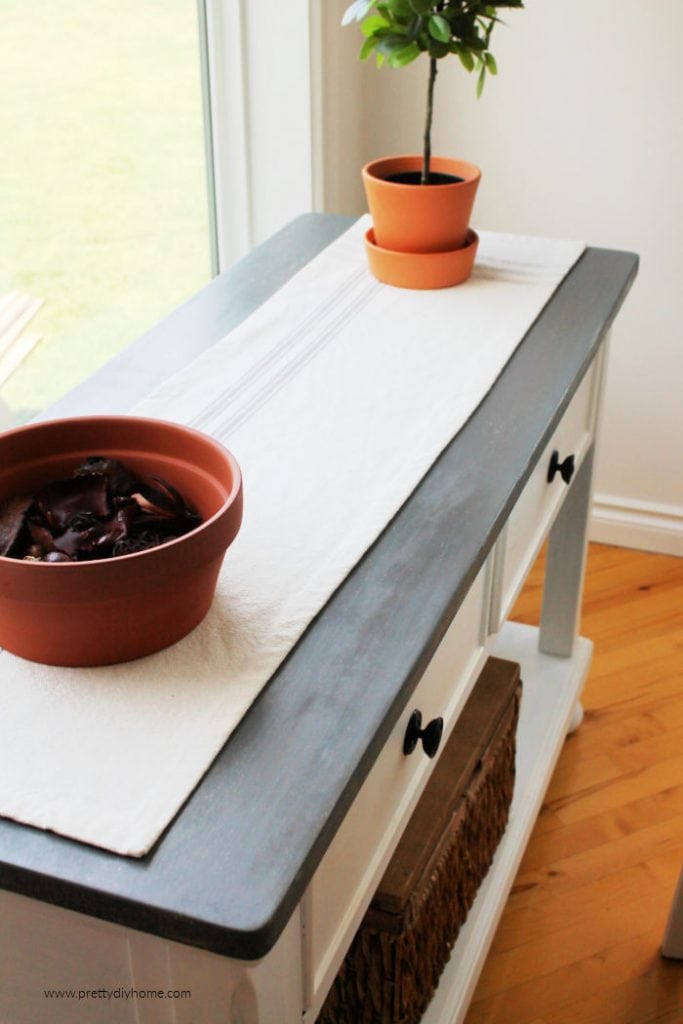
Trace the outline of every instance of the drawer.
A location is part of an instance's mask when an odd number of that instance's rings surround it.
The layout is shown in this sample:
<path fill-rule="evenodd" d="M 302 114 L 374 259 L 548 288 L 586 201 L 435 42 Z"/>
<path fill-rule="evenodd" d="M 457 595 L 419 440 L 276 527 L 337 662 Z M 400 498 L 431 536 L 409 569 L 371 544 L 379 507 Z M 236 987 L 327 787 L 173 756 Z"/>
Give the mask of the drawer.
<path fill-rule="evenodd" d="M 304 927 L 306 939 L 307 1021 L 314 1020 L 379 881 L 438 758 L 428 759 L 420 745 L 407 757 L 403 752 L 403 743 L 409 719 L 415 709 L 421 710 L 424 725 L 435 717 L 444 717 L 444 729 L 441 750 L 476 679 L 485 658 L 483 640 L 488 609 L 487 573 L 482 569 L 441 642 L 317 870 L 304 901 Z"/>
<path fill-rule="evenodd" d="M 558 451 L 560 461 L 570 454 L 574 455 L 576 472 L 592 441 L 594 426 L 598 367 L 594 364 L 584 378 L 539 460 L 515 505 L 497 545 L 495 560 L 491 631 L 497 631 L 506 617 L 524 582 L 526 576 L 548 533 L 569 489 L 558 471 L 549 483 L 548 472 L 553 452 Z"/>

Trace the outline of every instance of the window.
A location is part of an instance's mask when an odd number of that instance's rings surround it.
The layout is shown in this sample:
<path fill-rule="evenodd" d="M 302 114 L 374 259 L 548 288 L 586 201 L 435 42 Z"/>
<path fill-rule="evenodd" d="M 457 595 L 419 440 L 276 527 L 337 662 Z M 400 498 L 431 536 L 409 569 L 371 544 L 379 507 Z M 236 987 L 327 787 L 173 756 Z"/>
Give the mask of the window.
<path fill-rule="evenodd" d="M 211 279 L 211 263 L 196 0 L 65 0 L 50 5 L 42 0 L 5 0 L 2 6 L 3 59 L 0 63 L 0 131 L 3 143 L 0 159 L 0 396 L 15 423 L 24 422 L 67 391 Z"/>

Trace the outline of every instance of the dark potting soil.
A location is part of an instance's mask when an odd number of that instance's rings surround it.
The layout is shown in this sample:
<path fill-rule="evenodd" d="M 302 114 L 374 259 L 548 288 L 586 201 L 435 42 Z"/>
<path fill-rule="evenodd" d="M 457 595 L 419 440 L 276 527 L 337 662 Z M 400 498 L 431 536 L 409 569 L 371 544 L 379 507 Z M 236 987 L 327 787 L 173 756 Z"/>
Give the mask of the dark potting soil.
<path fill-rule="evenodd" d="M 402 184 L 417 185 L 421 185 L 421 173 L 418 169 L 417 171 L 411 171 L 399 172 L 386 176 L 386 181 Z M 445 173 L 431 171 L 429 185 L 439 185 L 455 183 L 465 180 L 458 176 Z"/>

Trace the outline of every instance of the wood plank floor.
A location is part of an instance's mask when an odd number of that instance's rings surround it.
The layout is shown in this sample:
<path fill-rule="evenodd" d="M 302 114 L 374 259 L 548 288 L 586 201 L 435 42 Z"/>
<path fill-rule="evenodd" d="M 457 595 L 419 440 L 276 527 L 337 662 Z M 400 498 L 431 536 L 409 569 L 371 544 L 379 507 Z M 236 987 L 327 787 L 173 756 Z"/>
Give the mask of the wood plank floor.
<path fill-rule="evenodd" d="M 600 545 L 590 545 L 581 633 L 595 641 L 594 660 L 583 700 L 586 715 L 582 727 L 567 740 L 466 1019 L 466 1024 L 683 1024 L 683 963 L 663 959 L 659 953 L 670 904 L 683 861 L 683 559 Z M 516 621 L 538 624 L 544 557 L 540 558 L 514 611 Z"/>

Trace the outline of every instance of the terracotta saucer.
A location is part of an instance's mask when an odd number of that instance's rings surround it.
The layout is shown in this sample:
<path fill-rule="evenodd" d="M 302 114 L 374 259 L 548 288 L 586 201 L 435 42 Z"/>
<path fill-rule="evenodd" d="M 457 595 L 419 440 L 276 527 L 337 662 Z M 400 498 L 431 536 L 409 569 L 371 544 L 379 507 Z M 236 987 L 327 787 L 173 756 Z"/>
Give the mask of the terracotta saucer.
<path fill-rule="evenodd" d="M 468 230 L 464 247 L 449 251 L 432 253 L 412 253 L 395 251 L 383 248 L 376 244 L 373 228 L 369 228 L 365 235 L 366 251 L 371 271 L 376 278 L 384 283 L 407 289 L 439 289 L 459 284 L 468 279 L 472 272 L 479 239 L 477 234 L 472 229 Z"/>

